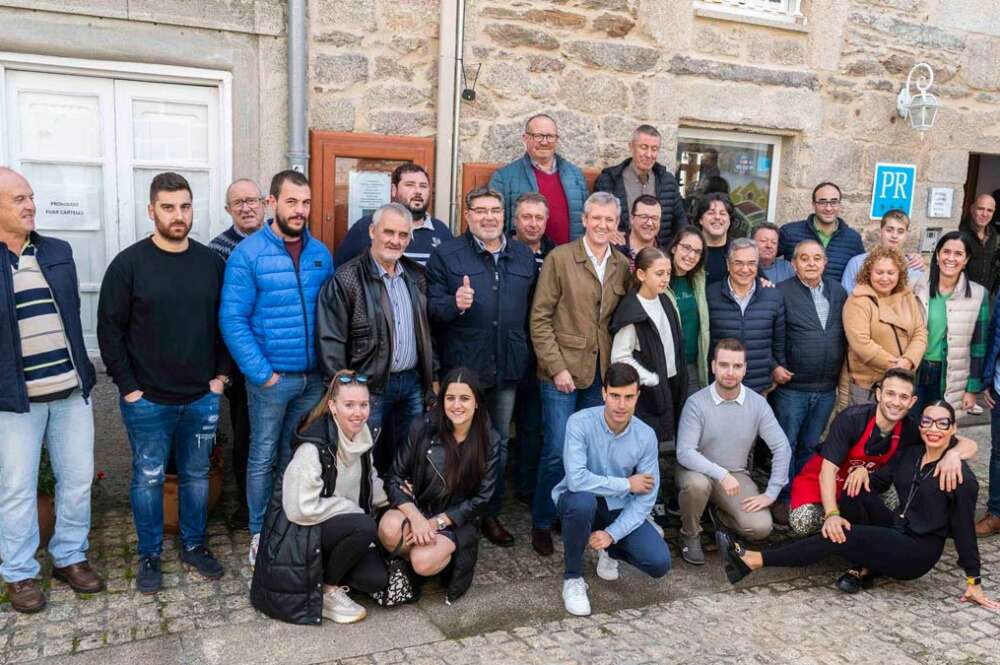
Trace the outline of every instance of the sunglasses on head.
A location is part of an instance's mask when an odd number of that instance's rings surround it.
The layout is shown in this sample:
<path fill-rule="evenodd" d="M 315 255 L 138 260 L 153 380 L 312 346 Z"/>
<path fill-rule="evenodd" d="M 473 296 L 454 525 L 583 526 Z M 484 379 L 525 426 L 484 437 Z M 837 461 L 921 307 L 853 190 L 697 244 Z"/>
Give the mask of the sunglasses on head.
<path fill-rule="evenodd" d="M 367 385 L 369 378 L 363 374 L 341 374 L 336 377 L 336 381 L 342 385 L 347 385 L 353 383 L 360 385 Z"/>

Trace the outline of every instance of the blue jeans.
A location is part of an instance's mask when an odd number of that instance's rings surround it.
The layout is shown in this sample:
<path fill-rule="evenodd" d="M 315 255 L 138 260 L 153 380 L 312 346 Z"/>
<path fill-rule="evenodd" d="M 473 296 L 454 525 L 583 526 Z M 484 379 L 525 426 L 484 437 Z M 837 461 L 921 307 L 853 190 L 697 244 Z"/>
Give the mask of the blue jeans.
<path fill-rule="evenodd" d="M 563 393 L 558 390 L 552 382 L 542 381 L 540 387 L 543 418 L 543 444 L 539 461 L 537 485 L 533 500 L 532 513 L 533 527 L 541 529 L 551 528 L 556 515 L 556 508 L 551 499 L 552 489 L 564 478 L 564 467 L 563 456 L 566 425 L 569 417 L 576 411 L 603 404 L 602 387 L 599 372 L 595 372 L 595 379 L 592 385 L 586 389 Z"/>
<path fill-rule="evenodd" d="M 931 402 L 943 399 L 943 375 L 945 371 L 945 364 L 941 362 L 934 362 L 923 360 L 918 368 L 917 377 L 917 383 L 915 391 L 918 399 L 911 410 L 918 420 L 925 406 Z"/>
<path fill-rule="evenodd" d="M 246 489 L 249 512 L 249 528 L 252 535 L 260 532 L 273 485 L 273 474 L 283 472 L 291 457 L 291 439 L 302 418 L 320 401 L 326 389 L 319 373 L 281 373 L 278 382 L 270 387 L 247 383 L 247 389 L 250 423 L 250 447 L 247 463 L 247 476 Z"/>
<path fill-rule="evenodd" d="M 205 543 L 209 485 L 210 458 L 214 446 L 218 422 L 220 396 L 209 392 L 196 401 L 181 405 L 156 404 L 144 397 L 131 404 L 119 398 L 120 409 L 133 454 L 130 495 L 138 542 L 139 556 L 160 556 L 163 539 L 163 485 L 166 467 L 173 447 L 179 481 L 179 514 L 181 542 L 186 549 Z"/>
<path fill-rule="evenodd" d="M 370 411 L 368 424 L 373 433 L 386 423 L 386 419 L 391 417 L 392 440 L 381 435 L 376 441 L 373 455 L 376 468 L 383 478 L 387 475 L 395 458 L 396 453 L 408 436 L 412 420 L 424 412 L 424 389 L 421 379 L 416 370 L 411 369 L 390 374 L 382 391 L 370 396 Z"/>
<path fill-rule="evenodd" d="M 486 391 L 485 397 L 486 407 L 490 416 L 492 426 L 500 437 L 497 467 L 497 475 L 493 497 L 487 506 L 486 515 L 490 517 L 496 517 L 500 514 L 506 494 L 506 473 L 510 427 L 517 390 L 516 384 L 492 388 Z"/>
<path fill-rule="evenodd" d="M 43 439 L 48 450 L 57 484 L 55 500 L 57 521 L 48 549 L 56 566 L 63 567 L 86 560 L 91 516 L 91 489 L 94 476 L 94 424 L 91 404 L 83 399 L 81 391 L 77 390 L 65 399 L 42 403 L 31 403 L 29 413 L 0 412 L 0 547 L 0 574 L 6 582 L 13 583 L 38 576 L 40 566 L 35 556 L 39 543 L 37 503 L 37 482 Z"/>
<path fill-rule="evenodd" d="M 566 492 L 560 496 L 558 509 L 561 520 L 565 562 L 564 580 L 583 577 L 583 556 L 592 531 L 605 529 L 617 519 L 622 510 L 609 510 L 605 499 L 588 492 Z M 668 545 L 648 521 L 644 521 L 635 530 L 618 542 L 611 545 L 606 551 L 613 559 L 625 561 L 651 577 L 660 578 L 667 574 L 672 566 Z"/>
<path fill-rule="evenodd" d="M 517 436 L 516 494 L 521 497 L 530 497 L 534 494 L 538 476 L 538 466 L 542 443 L 542 412 L 539 382 L 532 366 L 530 373 L 519 382 L 517 389 L 514 414 Z"/>
<path fill-rule="evenodd" d="M 1000 516 L 1000 399 L 991 411 L 991 448 L 989 466 L 989 491 L 987 505 L 987 512 L 994 516 Z M 996 400 L 996 391 L 991 387 L 991 393 Z"/>
<path fill-rule="evenodd" d="M 796 390 L 783 387 L 773 392 L 772 403 L 777 421 L 788 439 L 792 454 L 789 466 L 789 480 L 779 495 L 779 500 L 788 503 L 790 496 L 791 482 L 805 465 L 812 454 L 816 452 L 822 435 L 836 402 L 836 390 L 813 392 Z"/>

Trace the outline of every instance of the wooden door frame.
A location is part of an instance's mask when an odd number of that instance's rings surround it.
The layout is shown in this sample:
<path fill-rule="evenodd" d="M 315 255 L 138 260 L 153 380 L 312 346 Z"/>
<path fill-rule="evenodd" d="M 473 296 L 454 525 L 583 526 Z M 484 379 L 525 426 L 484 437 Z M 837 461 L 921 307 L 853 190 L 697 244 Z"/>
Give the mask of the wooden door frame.
<path fill-rule="evenodd" d="M 310 231 L 333 251 L 346 234 L 347 228 L 345 219 L 340 230 L 335 215 L 336 158 L 380 159 L 410 161 L 424 168 L 433 184 L 433 175 L 435 144 L 433 137 L 409 137 L 347 132 L 333 132 L 312 129 L 310 133 L 310 170 L 309 177 L 312 184 L 313 203 L 310 216 Z"/>

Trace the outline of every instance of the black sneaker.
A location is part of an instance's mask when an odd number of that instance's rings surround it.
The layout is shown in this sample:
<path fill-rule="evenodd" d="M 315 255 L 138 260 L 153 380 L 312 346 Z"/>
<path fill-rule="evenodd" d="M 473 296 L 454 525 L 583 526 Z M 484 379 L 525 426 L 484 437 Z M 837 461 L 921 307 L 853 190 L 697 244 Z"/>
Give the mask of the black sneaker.
<path fill-rule="evenodd" d="M 188 567 L 192 567 L 200 574 L 204 577 L 210 579 L 217 579 L 222 577 L 224 573 L 224 568 L 213 556 L 208 548 L 203 545 L 199 545 L 189 549 L 186 548 L 182 549 L 180 557 L 182 562 Z"/>
<path fill-rule="evenodd" d="M 157 593 L 161 589 L 162 583 L 162 576 L 159 556 L 141 556 L 139 562 L 139 567 L 136 578 L 136 589 L 141 593 L 148 595 Z"/>

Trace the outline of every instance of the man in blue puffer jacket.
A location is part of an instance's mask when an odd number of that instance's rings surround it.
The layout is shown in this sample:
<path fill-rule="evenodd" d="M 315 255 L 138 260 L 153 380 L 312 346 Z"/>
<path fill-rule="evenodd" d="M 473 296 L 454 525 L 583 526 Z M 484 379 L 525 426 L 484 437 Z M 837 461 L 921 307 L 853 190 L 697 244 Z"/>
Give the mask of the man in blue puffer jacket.
<path fill-rule="evenodd" d="M 290 458 L 290 437 L 301 419 L 322 397 L 325 387 L 318 371 L 315 344 L 315 311 L 318 293 L 333 271 L 332 257 L 327 248 L 307 231 L 311 194 L 306 176 L 288 169 L 273 176 L 268 203 L 274 211 L 274 219 L 238 245 L 227 262 L 219 317 L 222 334 L 231 354 L 246 378 L 251 428 L 251 438 L 247 469 L 247 495 L 251 539 L 250 558 L 252 566 L 272 484 L 272 475 L 275 465 L 280 473 Z"/>
<path fill-rule="evenodd" d="M 712 284 L 706 292 L 710 316 L 710 355 L 714 355 L 714 347 L 721 339 L 732 338 L 740 340 L 746 347 L 746 375 L 742 383 L 756 392 L 765 393 L 774 382 L 783 383 L 790 377 L 786 369 L 785 343 L 786 329 L 783 297 L 774 287 L 766 288 L 757 283 L 758 253 L 755 241 L 742 237 L 731 242 L 727 260 L 730 278 Z"/>

